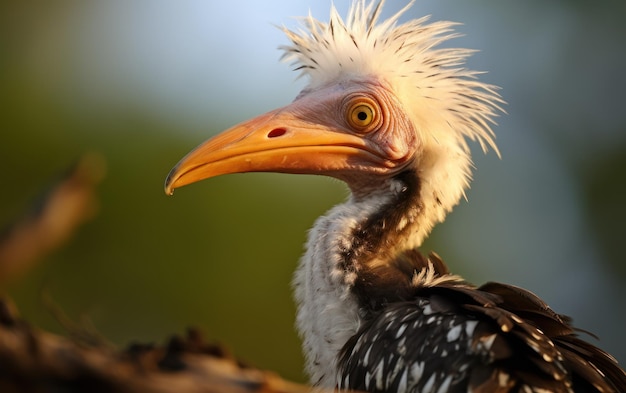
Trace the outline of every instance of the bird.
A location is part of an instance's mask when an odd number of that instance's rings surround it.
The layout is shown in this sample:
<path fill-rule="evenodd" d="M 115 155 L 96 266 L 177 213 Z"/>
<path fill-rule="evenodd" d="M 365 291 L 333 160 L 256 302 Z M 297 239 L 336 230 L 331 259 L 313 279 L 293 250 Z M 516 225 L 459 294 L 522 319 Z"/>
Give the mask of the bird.
<path fill-rule="evenodd" d="M 176 164 L 165 181 L 165 192 L 171 195 L 175 189 L 214 176 L 246 172 L 270 172 L 325 175 L 344 181 L 350 192 L 346 200 L 315 220 L 292 282 L 297 306 L 296 325 L 302 340 L 306 371 L 313 387 L 378 392 L 626 392 L 626 374 L 614 357 L 580 337 L 581 331 L 530 291 L 511 285 L 492 282 L 477 286 L 452 273 L 436 253 L 423 254 L 420 247 L 432 229 L 460 202 L 469 186 L 473 169 L 470 142 L 478 143 L 484 152 L 498 151 L 493 129 L 505 103 L 497 87 L 479 80 L 480 72 L 467 69 L 464 63 L 475 51 L 440 45 L 456 37 L 455 23 L 423 17 L 400 22 L 413 0 L 384 20 L 381 15 L 385 1 L 354 0 L 343 18 L 333 4 L 327 23 L 308 14 L 295 29 L 281 27 L 290 42 L 282 47 L 282 60 L 290 63 L 308 83 L 291 103 L 243 122 L 200 144 Z"/>

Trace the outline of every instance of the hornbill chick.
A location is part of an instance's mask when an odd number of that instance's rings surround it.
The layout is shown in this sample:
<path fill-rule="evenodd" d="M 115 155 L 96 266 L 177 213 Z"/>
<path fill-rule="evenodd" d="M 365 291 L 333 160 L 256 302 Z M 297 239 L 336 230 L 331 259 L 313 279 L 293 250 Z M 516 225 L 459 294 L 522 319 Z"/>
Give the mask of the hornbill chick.
<path fill-rule="evenodd" d="M 349 198 L 316 221 L 293 281 L 298 308 L 296 324 L 302 337 L 307 370 L 314 386 L 382 392 L 549 392 L 626 391 L 626 376 L 613 357 L 579 338 L 567 318 L 557 314 L 531 292 L 509 285 L 492 283 L 477 287 L 450 272 L 435 254 L 425 257 L 417 249 L 431 230 L 458 203 L 469 183 L 472 166 L 468 140 L 477 141 L 485 152 L 490 147 L 497 152 L 491 126 L 502 102 L 494 86 L 477 81 L 477 72 L 462 67 L 471 50 L 437 46 L 455 35 L 451 22 L 428 22 L 426 17 L 399 24 L 399 18 L 410 4 L 386 20 L 379 20 L 383 2 L 354 1 L 344 21 L 333 6 L 328 24 L 306 16 L 299 31 L 283 28 L 291 43 L 283 48 L 284 59 L 293 61 L 302 75 L 308 77 L 308 85 L 291 104 L 242 123 L 201 144 L 178 163 L 166 179 L 165 192 L 203 179 L 230 173 L 263 171 L 328 175 L 344 181 L 352 191 Z"/>

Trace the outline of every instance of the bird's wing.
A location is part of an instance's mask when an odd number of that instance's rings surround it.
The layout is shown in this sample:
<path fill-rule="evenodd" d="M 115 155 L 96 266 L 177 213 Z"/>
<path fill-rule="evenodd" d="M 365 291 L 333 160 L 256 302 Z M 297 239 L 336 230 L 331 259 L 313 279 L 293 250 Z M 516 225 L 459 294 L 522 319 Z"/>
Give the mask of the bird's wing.
<path fill-rule="evenodd" d="M 500 306 L 513 313 L 542 331 L 554 344 L 563 359 L 563 363 L 570 373 L 572 382 L 576 391 L 626 392 L 626 373 L 618 364 L 616 359 L 601 349 L 581 339 L 576 332 L 585 332 L 572 326 L 570 318 L 558 314 L 551 310 L 548 305 L 531 292 L 515 286 L 496 283 L 487 283 L 480 287 L 480 291 L 496 294 L 501 298 Z"/>
<path fill-rule="evenodd" d="M 374 392 L 433 391 L 505 392 L 530 391 L 573 392 L 583 391 L 618 392 L 625 391 L 626 379 L 622 370 L 611 356 L 578 338 L 568 319 L 555 313 L 532 293 L 513 286 L 490 283 L 479 288 L 452 280 L 433 287 L 417 288 L 414 300 L 391 303 L 373 316 L 345 346 L 341 354 L 338 386 L 343 389 L 365 390 Z"/>

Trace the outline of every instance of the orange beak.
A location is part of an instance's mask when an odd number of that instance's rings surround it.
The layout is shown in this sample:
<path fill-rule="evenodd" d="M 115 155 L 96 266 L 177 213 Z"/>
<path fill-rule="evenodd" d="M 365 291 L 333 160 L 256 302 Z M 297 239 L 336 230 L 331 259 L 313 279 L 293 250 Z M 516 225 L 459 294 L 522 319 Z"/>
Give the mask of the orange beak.
<path fill-rule="evenodd" d="M 315 115 L 306 113 L 296 101 L 288 106 L 262 115 L 238 125 L 208 140 L 189 153 L 170 172 L 165 183 L 165 192 L 171 195 L 175 189 L 208 178 L 226 174 L 248 172 L 273 172 L 329 175 L 344 180 L 358 172 L 385 173 L 396 167 L 396 163 L 385 158 L 384 154 L 373 142 L 362 136 L 346 130 L 340 121 L 312 119 Z"/>

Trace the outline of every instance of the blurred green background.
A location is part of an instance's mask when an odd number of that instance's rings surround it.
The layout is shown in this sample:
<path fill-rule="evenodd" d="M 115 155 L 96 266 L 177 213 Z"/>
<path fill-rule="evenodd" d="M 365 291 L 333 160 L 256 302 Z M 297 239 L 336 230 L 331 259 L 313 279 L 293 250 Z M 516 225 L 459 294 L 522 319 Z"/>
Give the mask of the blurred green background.
<path fill-rule="evenodd" d="M 217 178 L 179 190 L 174 197 L 165 197 L 161 186 L 170 168 L 195 145 L 230 125 L 291 101 L 304 84 L 280 62 L 276 47 L 287 42 L 274 24 L 297 25 L 292 17 L 311 13 L 326 21 L 330 1 L 178 1 L 25 1 L 0 3 L 0 162 L 4 176 L 0 207 L 0 222 L 8 223 L 31 204 L 38 193 L 84 151 L 100 152 L 107 160 L 107 177 L 99 189 L 99 215 L 80 230 L 73 241 L 8 289 L 24 316 L 34 324 L 56 332 L 64 331 L 41 303 L 42 288 L 74 319 L 87 315 L 103 335 L 121 346 L 131 341 L 158 341 L 193 324 L 229 347 L 241 358 L 295 380 L 303 380 L 299 342 L 293 328 L 294 312 L 289 281 L 312 221 L 348 194 L 338 181 L 310 176 L 248 174 Z M 626 229 L 626 4 L 622 1 L 485 1 L 419 0 L 404 19 L 427 14 L 464 23 L 458 29 L 465 35 L 450 44 L 481 49 L 469 63 L 473 69 L 490 70 L 482 79 L 500 86 L 509 105 L 496 130 L 503 159 L 476 151 L 476 175 L 467 199 L 434 234 L 423 249 L 437 251 L 457 271 L 476 283 L 492 280 L 522 285 L 543 297 L 559 312 L 573 316 L 579 327 L 598 333 L 599 345 L 626 362 L 626 288 L 626 258 L 622 249 Z M 400 8 L 399 2 L 388 3 L 386 16 Z M 345 13 L 347 1 L 336 0 L 337 7 Z"/>

